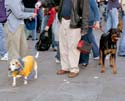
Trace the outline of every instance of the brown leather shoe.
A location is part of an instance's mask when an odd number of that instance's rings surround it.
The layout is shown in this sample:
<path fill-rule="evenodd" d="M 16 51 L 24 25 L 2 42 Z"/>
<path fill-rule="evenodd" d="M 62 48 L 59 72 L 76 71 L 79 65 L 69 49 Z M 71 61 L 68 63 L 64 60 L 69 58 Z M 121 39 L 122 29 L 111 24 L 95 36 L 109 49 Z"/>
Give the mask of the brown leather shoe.
<path fill-rule="evenodd" d="M 58 70 L 57 73 L 58 75 L 62 75 L 65 74 L 70 72 L 68 71 L 62 70 Z"/>
<path fill-rule="evenodd" d="M 73 78 L 77 76 L 79 73 L 70 72 L 68 75 L 69 78 Z"/>

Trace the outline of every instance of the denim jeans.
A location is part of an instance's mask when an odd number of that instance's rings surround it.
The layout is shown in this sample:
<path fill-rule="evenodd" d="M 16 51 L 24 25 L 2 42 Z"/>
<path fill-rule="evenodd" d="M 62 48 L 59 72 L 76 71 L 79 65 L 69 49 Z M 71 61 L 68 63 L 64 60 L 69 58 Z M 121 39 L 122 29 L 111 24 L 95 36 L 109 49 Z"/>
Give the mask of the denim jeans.
<path fill-rule="evenodd" d="M 118 55 L 125 55 L 125 14 L 123 17 L 123 30 L 119 44 Z"/>
<path fill-rule="evenodd" d="M 7 52 L 6 43 L 6 35 L 4 31 L 2 23 L 0 23 L 0 56 L 5 56 L 3 55 Z"/>
<path fill-rule="evenodd" d="M 42 20 L 41 29 L 41 33 L 44 31 L 45 27 L 47 24 L 49 17 L 48 15 L 43 15 Z"/>
<path fill-rule="evenodd" d="M 25 31 L 26 37 L 27 39 L 30 34 L 31 32 L 32 39 L 37 39 L 37 30 L 36 32 L 37 24 L 37 18 L 35 18 L 35 29 L 31 30 L 28 30 L 25 26 Z"/>
<path fill-rule="evenodd" d="M 90 27 L 86 35 L 81 37 L 83 38 L 81 39 L 83 39 L 88 42 L 92 43 L 92 47 L 93 57 L 98 57 L 99 55 L 99 49 L 95 39 L 95 37 L 93 33 L 93 29 L 91 28 Z M 88 63 L 89 61 L 89 54 L 82 54 L 81 52 L 80 57 L 80 61 L 78 62 L 83 63 Z M 92 26 L 93 24 L 93 22 L 89 22 L 89 26 Z"/>
<path fill-rule="evenodd" d="M 42 19 L 43 15 L 41 8 L 38 13 L 37 20 L 37 31 L 40 30 L 41 30 Z"/>
<path fill-rule="evenodd" d="M 107 19 L 105 32 L 107 33 L 111 28 L 117 28 L 118 24 L 118 12 L 117 8 L 112 8 L 112 10 L 110 10 L 107 14 Z"/>
<path fill-rule="evenodd" d="M 59 42 L 55 42 L 57 43 L 57 49 L 58 47 L 55 57 L 56 59 L 60 60 L 60 53 L 59 46 Z"/>
<path fill-rule="evenodd" d="M 58 47 L 59 35 L 58 37 L 59 28 L 57 15 L 56 14 L 54 21 L 52 25 L 52 45 L 53 49 L 54 47 Z"/>

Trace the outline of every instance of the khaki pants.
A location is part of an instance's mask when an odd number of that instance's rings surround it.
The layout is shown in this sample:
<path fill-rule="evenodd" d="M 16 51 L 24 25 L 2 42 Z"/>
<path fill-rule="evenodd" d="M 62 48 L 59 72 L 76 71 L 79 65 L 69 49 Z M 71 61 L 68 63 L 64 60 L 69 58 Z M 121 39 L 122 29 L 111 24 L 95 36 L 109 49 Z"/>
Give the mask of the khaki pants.
<path fill-rule="evenodd" d="M 24 26 L 22 23 L 18 28 L 16 32 L 15 33 L 11 33 L 8 28 L 6 24 L 5 26 L 5 30 L 7 35 L 7 45 L 9 56 L 9 61 L 11 59 L 21 57 L 19 56 L 24 57 L 25 56 L 28 50 L 28 47 L 26 38 L 24 30 Z"/>
<path fill-rule="evenodd" d="M 61 62 L 62 70 L 66 70 L 72 72 L 78 73 L 79 71 L 79 66 L 78 68 L 79 60 L 80 52 L 78 51 L 76 47 L 77 47 L 78 41 L 80 40 L 81 36 L 80 32 L 80 28 L 74 29 L 70 29 L 69 24 L 70 24 L 70 20 L 66 20 L 62 19 L 62 22 L 60 26 L 59 35 L 59 40 L 60 50 Z"/>

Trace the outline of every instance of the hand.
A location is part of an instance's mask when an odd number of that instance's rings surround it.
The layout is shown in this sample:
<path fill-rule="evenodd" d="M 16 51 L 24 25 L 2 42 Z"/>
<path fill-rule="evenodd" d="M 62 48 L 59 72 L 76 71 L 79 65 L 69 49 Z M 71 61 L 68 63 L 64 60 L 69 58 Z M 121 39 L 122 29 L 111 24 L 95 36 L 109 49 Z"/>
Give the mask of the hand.
<path fill-rule="evenodd" d="M 37 13 L 33 13 L 32 18 L 35 18 L 37 15 Z"/>
<path fill-rule="evenodd" d="M 49 26 L 46 26 L 45 29 L 45 31 L 48 31 L 49 30 Z"/>
<path fill-rule="evenodd" d="M 96 23 L 95 21 L 94 27 L 95 29 L 99 29 L 100 28 L 100 24 L 98 20 Z"/>
<path fill-rule="evenodd" d="M 41 1 L 39 1 L 35 4 L 35 8 L 39 9 L 41 5 Z"/>
<path fill-rule="evenodd" d="M 83 36 L 87 33 L 85 31 L 81 30 L 81 36 Z"/>

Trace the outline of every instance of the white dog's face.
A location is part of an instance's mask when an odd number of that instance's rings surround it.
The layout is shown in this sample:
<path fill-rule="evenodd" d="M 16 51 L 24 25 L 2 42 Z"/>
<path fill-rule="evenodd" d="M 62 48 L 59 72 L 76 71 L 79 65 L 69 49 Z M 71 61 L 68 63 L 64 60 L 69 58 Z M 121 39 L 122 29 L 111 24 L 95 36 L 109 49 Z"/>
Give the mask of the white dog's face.
<path fill-rule="evenodd" d="M 12 72 L 18 69 L 19 67 L 20 69 L 20 63 L 17 59 L 13 59 L 13 61 L 12 59 L 9 65 L 9 70 Z"/>

